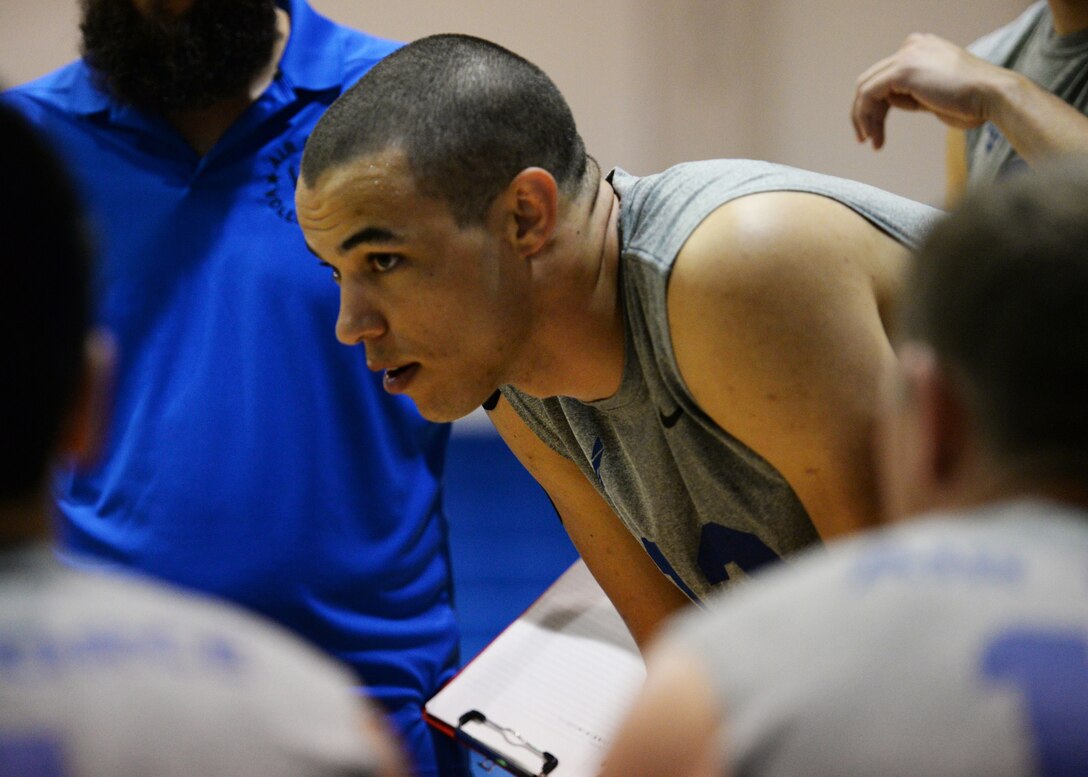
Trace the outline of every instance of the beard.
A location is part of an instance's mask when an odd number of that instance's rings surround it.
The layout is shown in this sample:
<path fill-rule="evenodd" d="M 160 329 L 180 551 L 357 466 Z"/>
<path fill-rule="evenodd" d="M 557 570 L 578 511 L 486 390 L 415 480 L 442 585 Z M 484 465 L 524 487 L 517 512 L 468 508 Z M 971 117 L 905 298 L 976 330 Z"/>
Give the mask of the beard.
<path fill-rule="evenodd" d="M 177 16 L 166 10 L 167 0 L 154 1 L 145 15 L 135 9 L 132 0 L 83 0 L 82 54 L 102 87 L 122 102 L 148 112 L 161 114 L 206 108 L 223 99 L 244 94 L 256 76 L 269 62 L 277 37 L 275 0 L 195 0 L 189 11 Z"/>

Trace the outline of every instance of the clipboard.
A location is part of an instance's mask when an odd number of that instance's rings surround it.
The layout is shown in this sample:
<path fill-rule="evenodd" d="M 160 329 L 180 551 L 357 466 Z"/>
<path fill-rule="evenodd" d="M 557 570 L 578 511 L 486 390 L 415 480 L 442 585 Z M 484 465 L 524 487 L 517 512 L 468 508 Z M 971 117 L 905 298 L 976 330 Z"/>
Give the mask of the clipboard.
<path fill-rule="evenodd" d="M 599 772 L 613 735 L 646 677 L 642 656 L 622 620 L 580 559 L 569 567 L 540 597 L 423 706 L 425 720 L 517 777 L 593 777 Z"/>

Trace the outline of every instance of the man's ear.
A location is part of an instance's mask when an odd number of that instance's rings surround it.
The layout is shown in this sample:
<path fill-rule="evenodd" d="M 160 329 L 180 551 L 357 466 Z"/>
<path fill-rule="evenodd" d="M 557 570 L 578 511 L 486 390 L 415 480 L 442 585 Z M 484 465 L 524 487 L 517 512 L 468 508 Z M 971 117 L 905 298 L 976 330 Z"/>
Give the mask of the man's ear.
<path fill-rule="evenodd" d="M 952 374 L 938 362 L 931 350 L 914 350 L 902 355 L 901 363 L 907 388 L 916 407 L 916 420 L 919 425 L 918 432 L 922 447 L 921 455 L 926 477 L 937 489 L 942 490 L 955 484 L 964 469 L 971 449 L 969 415 L 962 387 Z"/>
<path fill-rule="evenodd" d="M 531 167 L 523 170 L 511 181 L 501 198 L 504 204 L 504 211 L 512 217 L 508 223 L 508 237 L 516 247 L 520 255 L 526 257 L 533 256 L 546 246 L 554 234 L 558 221 L 559 195 L 557 183 L 550 173 L 540 167 Z"/>
<path fill-rule="evenodd" d="M 95 462 L 104 444 L 111 414 L 113 380 L 116 358 L 116 348 L 112 337 L 103 330 L 96 330 L 87 337 L 84 346 L 84 362 L 79 384 L 59 442 L 58 457 L 78 467 L 87 467 Z"/>

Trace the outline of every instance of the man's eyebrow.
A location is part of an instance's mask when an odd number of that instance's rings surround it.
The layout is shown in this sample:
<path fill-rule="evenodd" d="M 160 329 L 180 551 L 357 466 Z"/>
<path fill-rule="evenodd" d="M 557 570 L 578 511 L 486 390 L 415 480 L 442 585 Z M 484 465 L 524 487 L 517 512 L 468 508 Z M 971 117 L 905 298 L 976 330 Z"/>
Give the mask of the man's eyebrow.
<path fill-rule="evenodd" d="M 366 227 L 353 234 L 344 240 L 339 247 L 339 252 L 343 254 L 348 252 L 355 247 L 362 244 L 383 243 L 403 243 L 405 239 L 388 229 L 377 227 Z"/>

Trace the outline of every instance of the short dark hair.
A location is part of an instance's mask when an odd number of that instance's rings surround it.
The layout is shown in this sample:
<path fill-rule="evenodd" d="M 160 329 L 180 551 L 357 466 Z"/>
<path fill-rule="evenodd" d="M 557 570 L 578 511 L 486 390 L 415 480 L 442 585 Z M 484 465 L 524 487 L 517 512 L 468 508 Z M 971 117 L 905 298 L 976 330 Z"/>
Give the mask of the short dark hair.
<path fill-rule="evenodd" d="M 917 254 L 908 275 L 900 316 L 900 338 L 925 342 L 962 382 L 983 440 L 1007 460 L 1037 461 L 1046 468 L 1073 467 L 1083 476 L 1088 460 L 1088 160 L 1072 159 L 1024 173 L 968 196 L 959 208 L 935 227 Z"/>
<path fill-rule="evenodd" d="M 466 35 L 444 34 L 422 38 L 399 49 L 378 64 L 332 104 L 316 126 L 305 147 L 300 175 L 311 188 L 326 171 L 368 154 L 396 147 L 405 153 L 420 193 L 445 200 L 461 227 L 482 221 L 490 204 L 523 168 L 538 166 L 553 174 L 562 192 L 575 192 L 588 166 L 585 148 L 568 105 L 553 82 L 534 64 L 496 44 Z"/>
<path fill-rule="evenodd" d="M 0 256 L 4 266 L 0 283 L 0 353 L 4 362 L 0 374 L 0 428 L 3 439 L 0 457 L 0 499 L 7 500 L 30 496 L 43 482 L 80 377 L 89 316 L 89 249 L 77 197 L 59 161 L 29 124 L 9 107 L 0 103 L 0 166 L 5 172 L 4 186 L 0 188 Z"/>

